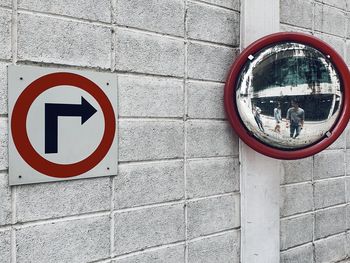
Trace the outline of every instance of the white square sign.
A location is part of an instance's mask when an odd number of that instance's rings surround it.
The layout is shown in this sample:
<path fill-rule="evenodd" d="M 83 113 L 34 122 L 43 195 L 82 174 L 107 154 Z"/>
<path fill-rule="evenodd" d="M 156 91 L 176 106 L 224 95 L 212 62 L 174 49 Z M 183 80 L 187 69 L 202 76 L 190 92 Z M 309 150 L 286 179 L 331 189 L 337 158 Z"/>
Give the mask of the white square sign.
<path fill-rule="evenodd" d="M 10 185 L 28 184 L 32 183 L 78 179 L 113 175 L 117 175 L 117 140 L 116 129 L 117 109 L 116 105 L 117 99 L 117 79 L 116 74 L 27 66 L 10 66 L 8 69 L 9 127 L 9 171 Z"/>

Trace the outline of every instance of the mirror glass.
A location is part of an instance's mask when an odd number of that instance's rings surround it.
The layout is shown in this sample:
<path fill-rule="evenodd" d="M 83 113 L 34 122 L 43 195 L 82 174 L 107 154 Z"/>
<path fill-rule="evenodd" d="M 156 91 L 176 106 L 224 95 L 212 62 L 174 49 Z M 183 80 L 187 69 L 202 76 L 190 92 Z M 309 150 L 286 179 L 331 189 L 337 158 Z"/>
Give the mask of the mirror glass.
<path fill-rule="evenodd" d="M 318 142 L 331 133 L 332 127 L 336 122 L 341 112 L 343 87 L 338 73 L 327 54 L 323 54 L 313 47 L 294 42 L 285 42 L 266 47 L 255 54 L 250 55 L 242 70 L 236 86 L 236 105 L 242 121 L 249 133 L 265 144 L 282 150 L 297 150 L 311 145 Z"/>

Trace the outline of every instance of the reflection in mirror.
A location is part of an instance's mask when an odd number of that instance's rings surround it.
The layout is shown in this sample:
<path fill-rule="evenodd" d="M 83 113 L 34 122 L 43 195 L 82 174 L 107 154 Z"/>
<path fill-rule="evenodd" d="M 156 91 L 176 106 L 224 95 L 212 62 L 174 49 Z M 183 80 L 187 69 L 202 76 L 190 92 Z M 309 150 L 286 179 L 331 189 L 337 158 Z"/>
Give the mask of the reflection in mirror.
<path fill-rule="evenodd" d="M 243 68 L 236 85 L 236 103 L 242 122 L 251 134 L 264 143 L 275 148 L 292 150 L 303 148 L 317 142 L 326 136 L 336 122 L 342 107 L 342 85 L 338 74 L 329 58 L 311 46 L 293 42 L 280 43 L 267 47 L 255 54 L 249 56 L 249 59 Z"/>

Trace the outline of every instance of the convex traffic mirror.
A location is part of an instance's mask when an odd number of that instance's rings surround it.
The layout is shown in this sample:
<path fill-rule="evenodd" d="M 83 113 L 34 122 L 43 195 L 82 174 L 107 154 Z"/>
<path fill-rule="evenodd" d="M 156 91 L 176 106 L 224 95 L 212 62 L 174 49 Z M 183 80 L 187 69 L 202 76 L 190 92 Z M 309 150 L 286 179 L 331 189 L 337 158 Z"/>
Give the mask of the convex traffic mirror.
<path fill-rule="evenodd" d="M 298 33 L 277 33 L 263 38 L 255 42 L 245 49 L 236 60 L 231 69 L 225 88 L 225 105 L 230 123 L 242 140 L 255 150 L 268 156 L 280 159 L 294 159 L 303 158 L 314 154 L 329 146 L 341 133 L 346 126 L 349 118 L 349 84 L 350 76 L 347 66 L 339 55 L 328 45 L 315 37 Z"/>

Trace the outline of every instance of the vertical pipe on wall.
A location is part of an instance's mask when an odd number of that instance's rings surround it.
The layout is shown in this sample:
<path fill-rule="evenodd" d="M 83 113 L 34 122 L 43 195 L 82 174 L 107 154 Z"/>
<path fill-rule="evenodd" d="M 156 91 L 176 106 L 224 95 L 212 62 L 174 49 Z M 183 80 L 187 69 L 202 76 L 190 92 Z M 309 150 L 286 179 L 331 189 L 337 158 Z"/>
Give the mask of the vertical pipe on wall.
<path fill-rule="evenodd" d="M 283 171 L 281 161 L 264 156 L 256 152 L 240 141 L 241 196 L 241 263 L 279 263 L 280 247 L 280 176 Z M 241 50 L 256 40 L 266 35 L 279 31 L 280 15 L 279 0 L 242 0 L 241 9 Z"/>

